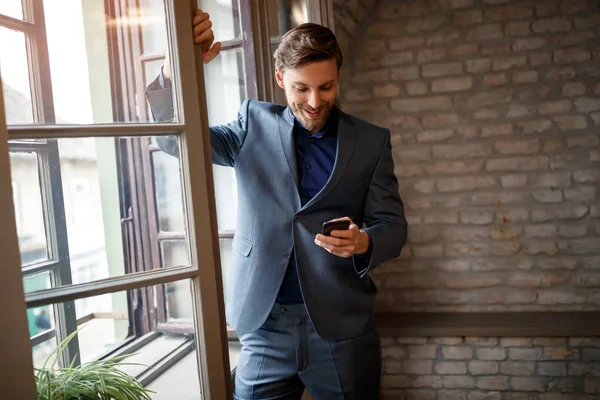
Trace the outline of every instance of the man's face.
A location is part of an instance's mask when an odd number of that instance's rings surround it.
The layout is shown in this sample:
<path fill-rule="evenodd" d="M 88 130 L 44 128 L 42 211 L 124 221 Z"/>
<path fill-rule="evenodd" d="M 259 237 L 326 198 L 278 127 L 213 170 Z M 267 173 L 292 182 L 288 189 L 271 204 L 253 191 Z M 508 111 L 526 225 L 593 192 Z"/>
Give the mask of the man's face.
<path fill-rule="evenodd" d="M 279 86 L 285 90 L 287 101 L 294 115 L 312 135 L 322 130 L 336 100 L 336 92 L 340 76 L 335 59 L 308 63 L 282 72 L 276 69 L 276 78 Z"/>

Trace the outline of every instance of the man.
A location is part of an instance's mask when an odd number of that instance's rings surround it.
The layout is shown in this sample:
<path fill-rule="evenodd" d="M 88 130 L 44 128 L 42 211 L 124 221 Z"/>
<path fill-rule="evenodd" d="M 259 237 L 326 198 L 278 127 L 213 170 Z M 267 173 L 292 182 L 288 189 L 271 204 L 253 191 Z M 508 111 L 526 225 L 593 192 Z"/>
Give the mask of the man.
<path fill-rule="evenodd" d="M 235 168 L 238 185 L 239 208 L 228 291 L 227 320 L 239 335 L 242 348 L 235 381 L 235 399 L 300 399 L 305 386 L 315 399 L 377 399 L 379 395 L 381 364 L 380 340 L 374 325 L 372 307 L 377 289 L 367 273 L 377 265 L 399 255 L 407 236 L 407 226 L 392 159 L 389 131 L 344 113 L 334 106 L 343 58 L 335 37 L 329 29 L 315 24 L 304 24 L 286 33 L 275 54 L 277 83 L 285 90 L 288 107 L 251 100 L 244 101 L 236 120 L 227 125 L 210 127 L 213 163 Z M 162 74 L 148 88 L 147 95 L 156 120 L 170 120 L 172 116 L 169 71 L 167 65 Z M 218 55 L 220 44 L 215 42 L 208 15 L 198 10 L 193 19 L 195 42 L 203 46 L 205 63 Z M 320 234 L 323 222 L 342 219 L 350 221 L 349 229 L 335 230 L 329 235 Z M 161 149 L 177 156 L 176 141 L 170 139 L 160 141 Z"/>

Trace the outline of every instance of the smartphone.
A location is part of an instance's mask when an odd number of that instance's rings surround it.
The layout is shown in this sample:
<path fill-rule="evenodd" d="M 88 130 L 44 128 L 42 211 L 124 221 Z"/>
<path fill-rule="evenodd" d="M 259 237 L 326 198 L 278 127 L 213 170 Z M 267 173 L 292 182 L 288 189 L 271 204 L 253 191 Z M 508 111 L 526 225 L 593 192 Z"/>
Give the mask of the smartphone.
<path fill-rule="evenodd" d="M 330 236 L 332 230 L 345 230 L 349 229 L 350 225 L 350 221 L 348 220 L 340 220 L 338 221 L 328 221 L 324 223 L 323 224 L 322 230 L 322 234 L 326 236 Z"/>

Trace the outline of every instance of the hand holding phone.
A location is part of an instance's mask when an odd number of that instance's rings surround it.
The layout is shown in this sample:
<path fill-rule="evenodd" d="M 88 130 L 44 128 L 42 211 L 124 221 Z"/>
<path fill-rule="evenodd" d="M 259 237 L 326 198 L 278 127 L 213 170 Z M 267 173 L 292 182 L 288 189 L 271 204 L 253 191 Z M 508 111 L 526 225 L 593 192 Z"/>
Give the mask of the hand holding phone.
<path fill-rule="evenodd" d="M 330 236 L 331 235 L 331 231 L 336 230 L 346 230 L 350 228 L 351 221 L 347 220 L 336 220 L 334 221 L 328 221 L 324 223 L 323 222 L 322 230 L 322 234 L 326 236 Z"/>

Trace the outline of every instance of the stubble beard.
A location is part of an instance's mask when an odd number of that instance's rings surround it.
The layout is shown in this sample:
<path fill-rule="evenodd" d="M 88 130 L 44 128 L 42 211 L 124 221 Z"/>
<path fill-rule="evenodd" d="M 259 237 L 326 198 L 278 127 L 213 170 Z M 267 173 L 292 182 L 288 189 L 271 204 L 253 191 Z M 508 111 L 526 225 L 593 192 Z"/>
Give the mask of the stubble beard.
<path fill-rule="evenodd" d="M 307 130 L 312 133 L 322 132 L 325 126 L 325 124 L 330 114 L 332 107 L 329 103 L 322 104 L 319 108 L 319 110 L 322 110 L 322 115 L 317 119 L 312 119 L 306 116 L 305 111 L 303 111 L 303 107 L 293 103 L 289 102 L 290 108 L 292 109 L 293 113 L 297 119 L 301 122 L 302 126 Z M 309 108 L 307 108 L 311 111 L 315 111 Z"/>

